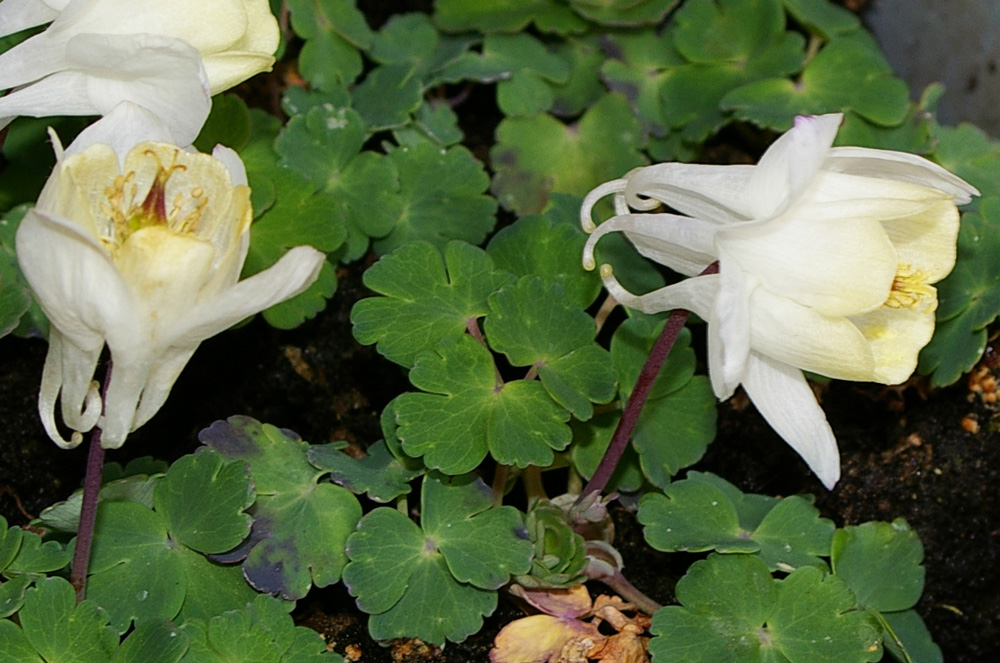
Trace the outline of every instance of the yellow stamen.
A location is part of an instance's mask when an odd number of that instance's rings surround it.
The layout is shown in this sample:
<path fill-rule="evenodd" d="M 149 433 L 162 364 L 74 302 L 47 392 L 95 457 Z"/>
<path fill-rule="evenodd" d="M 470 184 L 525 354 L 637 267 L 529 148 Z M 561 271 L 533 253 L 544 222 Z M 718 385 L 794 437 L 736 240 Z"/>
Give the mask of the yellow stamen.
<path fill-rule="evenodd" d="M 886 307 L 897 309 L 906 308 L 911 310 L 932 311 L 937 307 L 936 289 L 927 284 L 927 275 L 920 270 L 915 270 L 909 264 L 900 263 L 893 281 L 888 298 L 884 304 Z"/>
<path fill-rule="evenodd" d="M 115 177 L 114 182 L 104 190 L 104 200 L 99 203 L 100 210 L 110 221 L 109 235 L 100 239 L 113 255 L 130 235 L 141 228 L 154 225 L 164 225 L 176 232 L 185 234 L 195 232 L 199 221 L 209 201 L 202 186 L 195 186 L 188 195 L 177 191 L 167 210 L 166 184 L 175 172 L 188 170 L 186 165 L 176 163 L 177 153 L 175 152 L 169 166 L 164 166 L 158 154 L 152 150 L 147 150 L 143 153 L 156 161 L 156 172 L 149 190 L 141 201 L 137 201 L 136 171 L 132 171 Z"/>

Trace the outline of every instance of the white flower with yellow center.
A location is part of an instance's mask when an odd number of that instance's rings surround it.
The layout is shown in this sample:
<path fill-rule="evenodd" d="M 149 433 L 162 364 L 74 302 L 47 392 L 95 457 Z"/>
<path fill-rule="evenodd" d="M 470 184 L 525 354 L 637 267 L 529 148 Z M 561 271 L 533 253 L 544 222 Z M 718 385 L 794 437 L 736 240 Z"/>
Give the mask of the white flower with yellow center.
<path fill-rule="evenodd" d="M 3 0 L 0 4 L 0 37 L 52 21 L 45 31 L 22 42 L 0 56 L 0 89 L 18 88 L 0 99 L 0 127 L 19 115 L 104 115 L 122 101 L 131 101 L 159 114 L 170 127 L 176 142 L 185 146 L 193 141 L 207 116 L 210 96 L 231 87 L 257 73 L 270 70 L 279 41 L 279 29 L 266 0 Z"/>
<path fill-rule="evenodd" d="M 580 219 L 591 235 L 584 251 L 584 267 L 595 268 L 594 245 L 607 232 L 624 232 L 641 254 L 691 277 L 718 259 L 719 274 L 699 276 L 639 297 L 620 286 L 608 264 L 600 270 L 607 290 L 623 304 L 649 313 L 680 308 L 693 311 L 709 322 L 709 371 L 717 398 L 727 399 L 740 383 L 767 421 L 803 458 L 829 488 L 839 479 L 839 456 L 835 438 L 801 371 L 806 370 L 833 378 L 899 384 L 914 372 L 919 351 L 932 337 L 937 296 L 933 284 L 948 275 L 955 261 L 959 214 L 955 204 L 965 204 L 978 190 L 926 159 L 901 152 L 832 146 L 842 115 L 797 118 L 794 128 L 775 141 L 756 165 L 711 166 L 669 163 L 639 169 L 593 190 L 584 203 Z M 598 198 L 614 193 L 616 216 L 595 228 L 590 214 Z M 663 205 L 680 212 L 647 214 Z"/>
<path fill-rule="evenodd" d="M 50 346 L 43 373 L 38 407 L 47 433 L 61 447 L 75 446 L 95 423 L 102 428 L 102 447 L 115 448 L 160 409 L 177 377 L 201 341 L 266 308 L 302 292 L 316 279 L 326 256 L 311 247 L 295 247 L 271 268 L 238 283 L 248 248 L 252 212 L 245 171 L 237 154 L 221 146 L 210 155 L 188 152 L 171 144 L 146 142 L 120 154 L 107 144 L 73 145 L 60 158 L 35 207 L 24 218 L 16 234 L 16 251 L 22 270 L 51 323 Z M 102 406 L 93 377 L 104 343 L 110 348 L 114 368 Z M 75 432 L 68 443 L 55 426 L 54 409 L 58 397 L 64 423 Z"/>

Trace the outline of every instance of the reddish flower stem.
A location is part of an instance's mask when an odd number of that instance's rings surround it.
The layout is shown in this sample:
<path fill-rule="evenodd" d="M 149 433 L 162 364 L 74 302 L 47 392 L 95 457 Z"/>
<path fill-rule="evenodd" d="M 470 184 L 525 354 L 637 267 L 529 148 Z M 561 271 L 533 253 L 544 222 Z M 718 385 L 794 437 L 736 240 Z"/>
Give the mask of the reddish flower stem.
<path fill-rule="evenodd" d="M 85 600 L 87 575 L 95 525 L 99 494 L 101 487 L 105 451 L 101 444 L 102 430 L 96 427 L 91 435 L 84 484 L 84 489 L 70 580 L 76 592 L 77 603 Z M 113 367 L 109 361 L 106 373 L 102 393 L 102 409 L 104 395 L 106 394 Z"/>
<path fill-rule="evenodd" d="M 689 315 L 687 310 L 675 309 L 670 315 L 660 335 L 654 345 L 642 369 L 616 428 L 611 441 L 597 469 L 584 488 L 577 500 L 577 505 L 590 494 L 603 492 L 628 444 L 653 384 L 686 322 Z M 714 262 L 703 270 L 699 276 L 718 273 L 718 262 Z"/>

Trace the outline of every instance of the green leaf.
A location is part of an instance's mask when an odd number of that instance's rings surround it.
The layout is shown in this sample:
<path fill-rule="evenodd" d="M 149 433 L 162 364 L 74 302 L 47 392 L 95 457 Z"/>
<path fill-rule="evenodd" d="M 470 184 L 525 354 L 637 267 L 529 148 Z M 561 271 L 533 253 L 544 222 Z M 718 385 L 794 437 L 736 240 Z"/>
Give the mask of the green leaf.
<path fill-rule="evenodd" d="M 537 370 L 543 386 L 552 398 L 580 420 L 588 420 L 593 414 L 593 403 L 607 403 L 614 397 L 617 389 L 617 378 L 610 353 L 594 343 L 596 329 L 593 319 L 584 311 L 569 301 L 562 287 L 555 283 L 548 283 L 538 277 L 524 276 L 517 283 L 504 287 L 489 297 L 492 314 L 486 318 L 485 331 L 491 348 L 505 354 L 513 366 L 531 366 Z"/>
<path fill-rule="evenodd" d="M 420 107 L 422 100 L 422 81 L 414 75 L 414 66 L 409 63 L 378 66 L 353 90 L 354 107 L 364 120 L 368 131 L 375 132 L 401 126 L 409 120 L 411 114 Z"/>
<path fill-rule="evenodd" d="M 446 147 L 459 143 L 463 138 L 463 133 L 458 124 L 458 116 L 447 103 L 431 101 L 422 104 L 415 115 L 411 124 L 393 131 L 393 137 L 400 146 L 412 147 L 421 142 L 430 141 L 439 147 Z"/>
<path fill-rule="evenodd" d="M 690 144 L 699 144 L 730 120 L 722 105 L 722 100 L 730 91 L 748 83 L 769 77 L 789 75 L 800 70 L 805 57 L 804 41 L 799 34 L 784 31 L 785 18 L 779 0 L 726 0 L 719 3 L 700 1 L 686 3 L 675 18 L 674 46 L 690 63 L 666 70 L 660 90 L 662 109 L 671 126 L 682 131 L 682 140 Z"/>
<path fill-rule="evenodd" d="M 377 508 L 365 516 L 347 543 L 351 561 L 345 570 L 344 580 L 361 609 L 371 614 L 369 629 L 373 638 L 414 637 L 442 645 L 445 640 L 460 641 L 482 627 L 482 616 L 491 614 L 496 606 L 496 589 L 507 581 L 511 573 L 525 573 L 530 567 L 532 547 L 517 511 L 510 507 L 490 508 L 491 492 L 479 479 L 463 477 L 448 481 L 429 475 L 424 479 L 422 495 L 422 529 L 394 508 Z"/>
<path fill-rule="evenodd" d="M 314 194 L 312 184 L 302 176 L 290 169 L 274 168 L 266 173 L 280 194 L 274 204 L 251 226 L 251 241 L 243 272 L 244 278 L 260 272 L 272 266 L 293 246 L 310 245 L 324 252 L 336 250 L 347 239 L 343 223 L 336 215 L 331 197 L 324 193 Z M 293 298 L 266 310 L 263 315 L 270 325 L 282 328 L 292 328 L 323 309 L 336 288 L 336 279 L 331 265 L 324 264 L 318 280 L 304 292 Z"/>
<path fill-rule="evenodd" d="M 879 627 L 866 612 L 855 610 L 855 598 L 846 585 L 836 576 L 826 576 L 816 567 L 804 567 L 794 572 L 779 583 L 779 592 L 774 611 L 768 620 L 768 626 L 774 647 L 785 655 L 791 663 L 814 661 L 878 661 L 882 656 Z"/>
<path fill-rule="evenodd" d="M 21 546 L 23 531 L 20 527 L 12 527 L 8 528 L 6 519 L 0 516 L 0 572 L 4 571 L 7 567 L 16 557 Z"/>
<path fill-rule="evenodd" d="M 398 170 L 400 206 L 398 214 L 388 235 L 375 241 L 373 246 L 377 254 L 383 255 L 403 245 L 424 239 L 442 248 L 451 240 L 462 240 L 479 245 L 495 225 L 496 200 L 484 194 L 489 182 L 482 163 L 465 147 L 457 146 L 443 149 L 429 142 L 424 142 L 411 147 L 405 146 L 392 150 L 388 156 Z"/>
<path fill-rule="evenodd" d="M 487 297 L 504 285 L 514 280 L 513 276 L 494 267 L 493 261 L 486 252 L 463 242 L 450 242 L 441 256 L 440 250 L 425 242 L 413 242 L 386 256 L 366 271 L 363 278 L 367 287 L 384 296 L 364 299 L 356 303 L 351 313 L 354 337 L 362 344 L 377 343 L 377 350 L 390 360 L 407 367 L 412 365 L 417 355 L 432 348 L 442 339 L 463 337 L 468 323 L 488 313 Z"/>
<path fill-rule="evenodd" d="M 404 14 L 394 14 L 373 38 L 370 54 L 372 59 L 381 64 L 392 64 L 409 63 L 423 69 L 419 64 L 431 58 L 440 42 L 440 34 L 426 14 L 416 12 Z"/>
<path fill-rule="evenodd" d="M 738 515 L 740 526 L 743 530 L 751 531 L 757 528 L 767 515 L 779 502 L 779 498 L 758 494 L 744 493 L 731 483 L 712 473 L 692 471 L 686 473 L 687 480 L 710 484 L 721 490 L 734 505 Z"/>
<path fill-rule="evenodd" d="M 292 18 L 291 25 L 295 32 L 306 41 L 299 55 L 299 68 L 304 78 L 317 88 L 328 89 L 341 85 L 349 85 L 362 72 L 362 60 L 358 49 L 368 49 L 371 45 L 373 34 L 365 21 L 363 14 L 356 8 L 354 0 L 289 0 L 288 5 Z"/>
<path fill-rule="evenodd" d="M 625 26 L 632 27 L 647 24 L 656 24 L 662 21 L 668 12 L 678 4 L 679 0 L 569 0 L 569 4 L 580 14 L 586 18 L 598 24 L 618 27 Z"/>
<path fill-rule="evenodd" d="M 753 529 L 744 529 L 736 503 L 746 508 L 744 501 L 734 502 L 729 491 L 714 483 L 695 479 L 687 479 L 671 483 L 662 494 L 650 493 L 640 503 L 639 521 L 646 525 L 645 536 L 650 545 L 661 551 L 706 551 L 755 553 L 772 570 L 778 569 L 787 572 L 805 566 L 826 567 L 820 557 L 829 553 L 834 528 L 833 522 L 819 517 L 819 511 L 806 499 L 796 496 L 773 501 L 770 509 Z"/>
<path fill-rule="evenodd" d="M 244 559 L 243 570 L 248 581 L 261 592 L 280 593 L 285 598 L 294 600 L 305 596 L 312 584 L 322 588 L 339 580 L 346 558 L 343 545 L 361 515 L 361 508 L 355 496 L 342 487 L 319 481 L 323 473 L 310 465 L 306 456 L 309 445 L 290 432 L 241 416 L 217 422 L 199 434 L 199 439 L 228 460 L 240 460 L 247 463 L 257 492 L 257 500 L 253 509 L 253 529 L 250 538 L 228 555 L 216 557 L 224 562 Z"/>
<path fill-rule="evenodd" d="M 846 663 L 875 661 L 881 658 L 880 630 L 874 619 L 865 612 L 855 610 L 854 598 L 844 582 L 813 567 L 800 568 L 781 581 L 774 581 L 761 561 L 751 556 L 711 554 L 706 560 L 696 562 L 678 583 L 676 593 L 681 606 L 667 606 L 654 615 L 651 630 L 654 634 L 649 646 L 656 661 L 695 663 L 780 661 L 791 663 L 809 663 L 817 661 L 836 661 Z"/>
<path fill-rule="evenodd" d="M 211 154 L 216 145 L 223 145 L 239 152 L 247 145 L 251 137 L 251 119 L 249 110 L 241 98 L 234 94 L 221 94 L 213 98 L 211 111 L 194 143 L 195 147 L 202 152 Z"/>
<path fill-rule="evenodd" d="M 481 56 L 469 53 L 445 68 L 441 75 L 447 80 L 461 80 L 470 79 L 486 82 L 497 81 L 497 102 L 502 112 L 508 116 L 526 116 L 543 112 L 552 107 L 555 96 L 550 84 L 564 84 L 570 79 L 570 62 L 551 51 L 540 41 L 527 33 L 514 34 L 488 34 L 484 40 Z"/>
<path fill-rule="evenodd" d="M 520 215 L 542 212 L 552 192 L 570 193 L 582 197 L 598 184 L 618 177 L 636 166 L 644 165 L 645 160 L 639 151 L 643 143 L 643 132 L 624 96 L 610 92 L 593 104 L 578 122 L 568 126 L 548 115 L 505 118 L 497 128 L 497 144 L 491 149 L 490 156 L 495 173 L 491 188 L 503 207 Z"/>
<path fill-rule="evenodd" d="M 186 581 L 178 554 L 172 550 L 165 519 L 150 509 L 132 502 L 100 503 L 89 570 L 88 597 L 108 611 L 113 625 L 118 633 L 124 633 L 134 621 L 138 623 L 153 619 L 171 619 L 177 615 L 185 599 Z"/>
<path fill-rule="evenodd" d="M 322 637 L 308 628 L 295 626 L 291 617 L 287 614 L 289 607 L 271 597 L 258 595 L 255 600 L 239 610 L 227 612 L 207 620 L 189 620 L 179 628 L 190 640 L 190 648 L 180 663 L 343 663 L 343 659 L 335 653 L 327 651 Z"/>
<path fill-rule="evenodd" d="M 488 453 L 500 463 L 525 467 L 530 464 L 546 467 L 554 461 L 553 450 L 562 450 L 570 441 L 571 431 L 565 424 L 570 415 L 549 398 L 541 384 L 535 381 L 517 380 L 498 385 L 491 354 L 469 336 L 441 341 L 434 349 L 418 356 L 409 377 L 413 385 L 427 393 L 404 393 L 393 402 L 398 426 L 396 433 L 408 455 L 423 458 L 427 466 L 451 474 L 460 474 L 474 469 Z"/>
<path fill-rule="evenodd" d="M 910 103 L 906 116 L 900 126 L 890 127 L 878 126 L 852 113 L 845 115 L 844 121 L 837 134 L 835 146 L 853 146 L 925 154 L 930 152 L 935 141 L 932 135 L 933 123 L 933 109 L 926 107 L 926 103 L 937 103 L 927 99 L 928 94 L 924 93 L 925 99 L 918 103 Z"/>
<path fill-rule="evenodd" d="M 639 455 L 644 475 L 655 485 L 663 487 L 682 469 L 695 463 L 703 457 L 708 444 L 715 438 L 716 424 L 716 401 L 708 378 L 704 376 L 695 376 L 680 389 L 664 397 L 647 401 L 633 435 L 633 445 Z"/>
<path fill-rule="evenodd" d="M 930 374 L 932 385 L 943 386 L 954 382 L 977 363 L 985 348 L 987 337 L 986 328 L 1000 313 L 1000 235 L 996 231 L 1000 218 L 1000 198 L 990 197 L 981 201 L 979 211 L 965 214 L 959 231 L 956 265 L 948 277 L 937 285 L 938 291 L 937 327 L 930 343 L 921 351 L 917 370 L 924 375 Z"/>
<path fill-rule="evenodd" d="M 881 616 L 889 627 L 884 637 L 885 648 L 899 661 L 907 661 L 903 651 L 912 659 L 913 663 L 943 663 L 944 659 L 941 650 L 934 642 L 927 628 L 919 614 L 914 610 L 886 613 Z"/>
<path fill-rule="evenodd" d="M 724 552 L 756 552 L 760 546 L 750 539 L 750 533 L 741 530 L 735 506 L 720 489 L 705 483 L 682 480 L 667 486 L 664 494 L 649 493 L 640 501 L 639 521 L 645 525 L 645 537 L 651 546 L 660 551 L 684 551 L 699 552 L 709 550 Z"/>
<path fill-rule="evenodd" d="M 429 475 L 424 479 L 421 497 L 422 529 L 444 556 L 452 575 L 461 582 L 468 583 L 482 589 L 498 589 L 507 582 L 511 574 L 523 573 L 529 570 L 533 549 L 519 512 L 512 507 L 502 506 L 492 508 L 492 491 L 480 479 L 470 476 L 449 478 Z"/>
<path fill-rule="evenodd" d="M 314 230 L 329 233 L 346 224 L 347 244 L 343 251 L 345 260 L 357 259 L 367 251 L 370 237 L 385 237 L 391 230 L 402 209 L 399 193 L 398 173 L 392 161 L 384 155 L 362 150 L 367 134 L 364 121 L 357 111 L 348 107 L 324 103 L 292 118 L 275 141 L 275 149 L 281 158 L 280 163 L 306 176 L 316 189 L 326 194 L 321 199 L 326 206 Z M 323 250 L 332 250 L 338 246 L 331 234 Z M 304 199 L 299 205 L 307 204 L 308 199 Z"/>
<path fill-rule="evenodd" d="M 498 267 L 520 277 L 536 275 L 562 286 L 569 300 L 584 309 L 594 302 L 603 287 L 596 273 L 584 270 L 581 261 L 582 251 L 587 239 L 579 224 L 580 199 L 557 193 L 551 200 L 552 204 L 544 214 L 526 216 L 498 231 L 491 239 L 486 249 Z"/>
<path fill-rule="evenodd" d="M 185 548 L 178 548 L 176 553 L 187 587 L 183 605 L 177 618 L 178 624 L 194 618 L 206 619 L 243 606 L 259 594 L 247 583 L 240 565 L 213 563 L 200 554 Z"/>
<path fill-rule="evenodd" d="M 107 663 L 118 644 L 118 638 L 114 630 L 108 626 L 107 615 L 90 600 L 77 604 L 73 587 L 64 579 L 57 577 L 38 579 L 34 587 L 27 591 L 23 607 L 18 614 L 23 634 L 32 647 L 49 663 Z"/>
<path fill-rule="evenodd" d="M 91 122 L 93 118 L 73 117 L 18 117 L 10 124 L 1 152 L 4 163 L 4 176 L 0 181 L 0 210 L 9 210 L 16 205 L 36 201 L 56 162 L 53 150 L 48 147 L 50 141 L 47 131 L 53 129 L 61 139 L 63 145 L 69 145 L 77 134 Z"/>
<path fill-rule="evenodd" d="M 870 522 L 857 526 L 848 526 L 836 532 L 830 554 L 832 566 L 836 575 L 844 580 L 854 593 L 860 605 L 885 613 L 911 609 L 922 595 L 924 585 L 923 548 L 918 536 L 902 518 L 890 523 Z"/>
<path fill-rule="evenodd" d="M 107 477 L 116 475 L 114 469 L 115 463 L 106 463 L 104 469 L 103 478 L 104 484 L 101 488 L 99 498 L 100 502 L 113 501 L 130 501 L 139 503 L 151 509 L 153 508 L 153 493 L 156 485 L 161 479 L 166 468 L 166 463 L 158 475 L 151 477 L 140 474 L 109 481 Z M 83 492 L 82 488 L 73 493 L 66 501 L 58 503 L 44 509 L 37 520 L 38 524 L 55 531 L 68 532 L 77 532 Z"/>
<path fill-rule="evenodd" d="M 46 318 L 32 298 L 30 291 L 20 271 L 14 248 L 14 236 L 22 218 L 30 206 L 24 205 L 10 210 L 0 218 L 0 337 L 4 336 L 17 328 L 25 315 L 31 309 L 31 313 L 25 321 L 29 326 L 40 325 Z"/>
<path fill-rule="evenodd" d="M 599 72 L 606 59 L 598 35 L 589 35 L 584 37 L 570 38 L 555 47 L 555 52 L 570 64 L 570 74 L 565 82 L 551 82 L 554 94 L 551 112 L 559 116 L 568 117 L 580 114 L 600 98 L 606 91 L 599 78 Z"/>
<path fill-rule="evenodd" d="M 26 590 L 35 579 L 30 575 L 19 575 L 0 583 L 0 619 L 8 617 L 16 612 L 21 608 Z M 0 651 L 4 651 L 1 646 Z"/>
<path fill-rule="evenodd" d="M 594 474 L 608 447 L 621 415 L 620 409 L 612 411 L 596 414 L 587 422 L 574 421 L 571 423 L 573 432 L 573 443 L 570 449 L 570 456 L 574 467 L 583 477 L 590 478 Z M 629 493 L 638 492 L 642 487 L 645 479 L 637 453 L 632 445 L 628 445 L 609 481 L 605 492 L 615 491 Z"/>
<path fill-rule="evenodd" d="M 806 66 L 798 82 L 782 78 L 770 78 L 745 85 L 725 95 L 720 102 L 722 107 L 733 111 L 738 118 L 780 131 L 789 130 L 796 115 L 851 111 L 880 126 L 897 126 L 905 119 L 908 106 L 908 89 L 905 83 L 893 75 L 891 68 L 869 36 L 861 31 L 828 43 Z"/>
<path fill-rule="evenodd" d="M 44 663 L 18 626 L 14 622 L 5 619 L 0 621 L 0 651 L 3 651 L 6 663 Z"/>
<path fill-rule="evenodd" d="M 862 25 L 855 14 L 826 0 L 784 0 L 785 7 L 790 15 L 799 23 L 806 27 L 811 31 L 829 39 L 838 34 L 853 32 Z"/>
<path fill-rule="evenodd" d="M 694 377 L 695 357 L 690 345 L 690 333 L 683 329 L 653 385 L 633 435 L 633 446 L 640 455 L 643 473 L 655 485 L 663 487 L 683 468 L 698 461 L 715 435 L 716 401 L 706 377 Z M 665 319 L 648 316 L 636 316 L 625 321 L 616 331 L 611 343 L 611 351 L 619 375 L 621 396 L 628 398 L 644 364 L 665 323 Z"/>
<path fill-rule="evenodd" d="M 384 504 L 410 492 L 410 481 L 424 473 L 424 469 L 417 463 L 405 465 L 391 454 L 385 442 L 381 440 L 368 447 L 366 456 L 356 459 L 338 449 L 332 444 L 310 447 L 307 456 L 309 461 L 313 466 L 329 472 L 331 480 L 356 494 L 366 493 L 370 499 Z"/>
<path fill-rule="evenodd" d="M 956 127 L 936 127 L 934 131 L 936 146 L 933 156 L 934 160 L 947 169 L 977 187 L 985 199 L 1000 195 L 1000 142 L 992 139 L 980 129 L 970 124 L 963 124 Z"/>
<path fill-rule="evenodd" d="M 604 63 L 601 69 L 601 78 L 611 91 L 623 94 L 628 100 L 646 132 L 653 136 L 662 137 L 667 134 L 667 115 L 659 92 L 666 78 L 665 71 L 686 63 L 677 51 L 668 35 L 659 35 L 653 31 L 640 31 L 602 36 L 602 45 L 610 57 Z"/>
<path fill-rule="evenodd" d="M 748 61 L 770 47 L 780 38 L 785 29 L 785 16 L 780 0 L 694 0 L 686 3 L 675 15 L 673 38 L 675 47 L 690 62 L 707 64 L 724 61 Z"/>
<path fill-rule="evenodd" d="M 69 565 L 71 553 L 60 543 L 56 541 L 47 541 L 43 543 L 38 535 L 29 531 L 24 531 L 21 540 L 21 544 L 16 557 L 12 560 L 4 571 L 5 575 L 11 576 L 18 573 L 41 574 L 59 570 Z"/>
<path fill-rule="evenodd" d="M 444 32 L 458 32 L 474 30 L 486 33 L 497 32 L 520 32 L 533 21 L 540 32 L 571 33 L 586 30 L 586 22 L 572 12 L 568 7 L 551 0 L 479 0 L 471 3 L 466 0 L 436 0 L 434 20 Z"/>
<path fill-rule="evenodd" d="M 167 621 L 152 621 L 136 628 L 122 643 L 111 658 L 110 663 L 176 663 L 181 660 L 188 648 L 188 638 Z"/>
<path fill-rule="evenodd" d="M 169 522 L 172 538 L 194 550 L 207 554 L 223 552 L 236 546 L 250 533 L 251 517 L 245 512 L 255 501 L 254 487 L 247 479 L 247 468 L 240 463 L 225 463 L 220 454 L 204 452 L 197 454 L 184 456 L 172 465 L 163 481 L 157 484 L 154 495 L 154 509 Z"/>
<path fill-rule="evenodd" d="M 243 512 L 253 501 L 253 488 L 243 462 L 225 463 L 218 453 L 203 448 L 197 455 L 188 455 L 178 460 L 156 486 L 154 497 L 155 511 L 134 501 L 102 501 L 99 505 L 99 514 L 91 557 L 87 596 L 106 609 L 119 633 L 125 632 L 131 623 L 141 624 L 160 619 L 174 619 L 184 605 L 185 615 L 200 615 L 206 610 L 223 611 L 242 606 L 253 594 L 236 567 L 219 567 L 194 551 L 221 552 L 236 547 L 250 532 L 250 518 Z"/>

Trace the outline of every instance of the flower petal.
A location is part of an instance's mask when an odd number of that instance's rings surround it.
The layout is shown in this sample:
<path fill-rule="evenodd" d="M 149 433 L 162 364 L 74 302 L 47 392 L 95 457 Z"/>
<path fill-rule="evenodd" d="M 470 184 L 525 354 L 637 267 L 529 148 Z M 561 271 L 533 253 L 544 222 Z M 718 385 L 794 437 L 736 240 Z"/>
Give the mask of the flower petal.
<path fill-rule="evenodd" d="M 751 219 L 762 220 L 783 212 L 797 197 L 821 167 L 830 149 L 842 119 L 841 113 L 818 116 L 798 116 L 792 129 L 781 136 L 772 144 L 758 162 L 748 186 L 747 196 Z"/>
<path fill-rule="evenodd" d="M 708 265 L 715 261 L 714 237 L 718 224 L 694 218 L 669 214 L 629 214 L 614 217 L 602 223 L 589 237 L 583 252 L 583 265 L 587 270 L 595 268 L 594 247 L 599 239 L 610 232 L 623 232 L 642 255 L 685 275 L 698 274 Z"/>
<path fill-rule="evenodd" d="M 101 144 L 109 146 L 119 157 L 119 166 L 123 168 L 125 157 L 131 148 L 142 142 L 150 141 L 161 142 L 169 142 L 173 139 L 169 128 L 155 113 L 144 107 L 128 101 L 122 101 L 103 117 L 84 129 L 65 150 L 64 155 L 68 156 L 81 153 L 93 144 Z M 57 159 L 61 160 L 61 156 L 57 154 Z"/>
<path fill-rule="evenodd" d="M 627 178 L 626 201 L 630 207 L 637 210 L 651 210 L 657 207 L 655 200 L 684 214 L 719 223 L 734 223 L 752 218 L 752 209 L 748 202 L 748 191 L 755 167 L 750 165 L 736 165 L 720 166 L 695 164 L 665 163 L 634 170 Z"/>
<path fill-rule="evenodd" d="M 870 345 L 874 360 L 873 374 L 868 380 L 885 384 L 899 384 L 906 381 L 916 369 L 920 351 L 930 340 L 934 332 L 935 316 L 933 306 L 923 310 L 913 310 L 905 308 L 896 309 L 884 307 L 852 319 Z"/>
<path fill-rule="evenodd" d="M 211 95 L 215 95 L 229 89 L 255 75 L 259 73 L 271 71 L 275 60 L 272 51 L 263 53 L 249 52 L 226 52 L 222 54 L 206 56 L 203 61 Z"/>
<path fill-rule="evenodd" d="M 762 224 L 720 231 L 718 241 L 746 273 L 753 274 L 771 292 L 788 297 L 828 315 L 850 315 L 877 308 L 886 300 L 898 266 L 898 257 L 879 221 L 864 216 L 864 206 L 860 204 L 854 209 L 857 216 L 840 216 L 846 212 L 841 206 L 826 211 L 821 204 L 793 206 L 786 214 Z"/>
<path fill-rule="evenodd" d="M 63 69 L 0 98 L 0 117 L 7 121 L 18 115 L 40 116 L 59 115 L 101 115 L 109 113 L 122 101 L 130 101 L 155 112 L 170 128 L 173 142 L 189 146 L 200 131 L 210 109 L 210 101 L 199 55 L 191 46 L 180 40 L 153 35 L 137 35 L 117 36 L 82 34 L 71 39 L 66 45 Z M 108 62 L 119 64 L 115 69 L 108 70 Z"/>
<path fill-rule="evenodd" d="M 135 334 L 134 312 L 138 305 L 129 289 L 98 242 L 78 226 L 59 216 L 36 209 L 26 214 L 16 233 L 16 251 L 19 264 L 40 305 L 54 326 L 60 330 L 67 341 L 88 352 L 102 349 L 107 333 Z"/>
<path fill-rule="evenodd" d="M 71 37 L 86 33 L 113 35 L 160 35 L 186 41 L 202 53 L 218 52 L 231 47 L 243 38 L 248 28 L 247 4 L 240 0 L 172 0 L 168 3 L 161 0 L 131 0 L 127 2 L 99 0 L 78 0 L 68 4 L 47 31 L 53 39 Z"/>
<path fill-rule="evenodd" d="M 236 284 L 216 297 L 194 307 L 164 333 L 165 344 L 183 347 L 196 344 L 273 305 L 291 298 L 306 290 L 318 277 L 325 260 L 325 254 L 309 246 L 299 246 L 288 251 L 275 265 Z"/>
<path fill-rule="evenodd" d="M 134 414 L 131 424 L 131 430 L 135 430 L 144 424 L 157 413 L 167 399 L 173 385 L 197 348 L 197 346 L 175 347 L 165 350 L 150 369 L 138 406 Z"/>
<path fill-rule="evenodd" d="M 847 173 L 881 179 L 889 179 L 916 184 L 946 192 L 953 197 L 955 203 L 961 205 L 970 202 L 972 195 L 981 195 L 976 188 L 938 165 L 922 157 L 902 152 L 856 147 L 834 147 L 829 153 L 823 167 L 827 171 Z"/>
<path fill-rule="evenodd" d="M 828 489 L 832 489 L 840 477 L 840 460 L 836 440 L 823 412 L 800 370 L 779 361 L 754 352 L 750 354 L 743 383 L 744 388 L 758 410 L 771 426 L 803 459 Z"/>
<path fill-rule="evenodd" d="M 750 301 L 751 344 L 755 351 L 796 367 L 832 378 L 861 381 L 871 381 L 875 372 L 876 362 L 868 342 L 858 327 L 845 317 L 827 316 L 784 297 L 777 296 L 762 287 L 755 290 Z"/>
<path fill-rule="evenodd" d="M 97 424 L 102 429 L 101 446 L 106 449 L 120 448 L 128 435 L 132 430 L 138 403 L 147 383 L 153 357 L 149 354 L 150 350 L 142 346 L 141 340 L 137 335 L 128 347 L 118 346 L 111 349 L 113 361 L 112 371 L 104 399 L 104 412 Z"/>
<path fill-rule="evenodd" d="M 82 440 L 82 433 L 91 430 L 100 416 L 102 406 L 98 382 L 91 380 L 100 350 L 92 353 L 92 360 L 85 358 L 79 362 L 73 352 L 83 352 L 76 348 L 65 353 L 62 334 L 53 326 L 50 331 L 49 348 L 43 369 L 38 404 L 40 419 L 47 434 L 60 448 L 69 449 L 78 446 Z M 63 419 L 73 431 L 70 441 L 66 441 L 61 435 L 55 422 L 54 413 L 57 398 L 61 399 Z M 77 394 L 78 388 L 66 385 L 64 367 L 67 363 L 81 370 L 72 371 L 70 382 L 74 381 L 74 377 L 82 375 L 86 390 L 81 394 Z M 86 376 L 86 365 L 90 365 L 90 373 Z"/>
<path fill-rule="evenodd" d="M 53 21 L 59 14 L 61 9 L 67 4 L 68 0 L 46 2 L 42 0 L 3 0 L 0 4 L 0 37 L 10 35 L 28 28 L 34 27 Z"/>
<path fill-rule="evenodd" d="M 707 320 L 711 314 L 713 303 L 718 289 L 719 275 L 709 275 L 686 279 L 676 284 L 639 296 L 632 294 L 623 287 L 613 275 L 610 265 L 602 265 L 600 273 L 606 289 L 615 300 L 625 306 L 647 313 L 655 313 L 677 309 L 688 310 Z"/>
<path fill-rule="evenodd" d="M 592 216 L 593 207 L 607 195 L 615 194 L 615 200 L 616 214 L 627 213 L 627 206 L 620 210 L 622 206 L 623 194 L 627 183 L 627 179 L 619 179 L 604 183 L 593 189 L 587 194 L 582 203 L 580 215 L 581 227 L 585 232 L 590 233 L 596 229 Z"/>
<path fill-rule="evenodd" d="M 742 271 L 739 265 L 720 247 L 719 289 L 708 320 L 718 336 L 714 343 L 719 351 L 710 352 L 710 371 L 716 396 L 722 400 L 731 396 L 742 379 L 751 345 L 751 334 L 749 304 L 750 296 L 759 283 L 755 277 Z"/>

